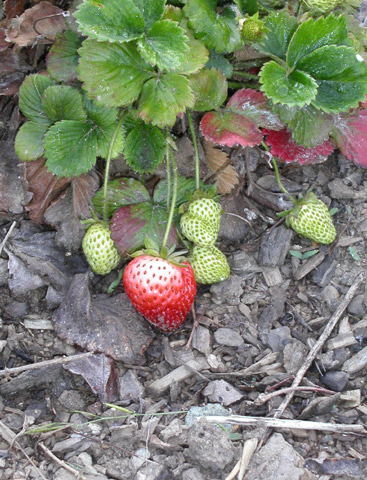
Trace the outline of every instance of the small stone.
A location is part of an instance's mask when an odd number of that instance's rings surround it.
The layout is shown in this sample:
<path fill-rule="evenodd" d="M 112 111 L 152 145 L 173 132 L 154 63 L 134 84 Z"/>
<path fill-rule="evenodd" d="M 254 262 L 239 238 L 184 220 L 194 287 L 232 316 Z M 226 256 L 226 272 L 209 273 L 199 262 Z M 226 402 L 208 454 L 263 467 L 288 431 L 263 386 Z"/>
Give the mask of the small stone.
<path fill-rule="evenodd" d="M 347 310 L 350 315 L 353 315 L 359 318 L 363 318 L 367 312 L 366 303 L 366 296 L 364 295 L 356 295 L 352 300 L 349 305 L 348 304 Z"/>
<path fill-rule="evenodd" d="M 146 461 L 146 460 L 150 459 L 150 454 L 148 450 L 144 448 L 140 448 L 135 451 L 130 460 L 130 466 L 132 470 L 137 471 Z"/>
<path fill-rule="evenodd" d="M 296 339 L 293 339 L 292 341 L 285 345 L 283 352 L 284 360 L 284 367 L 287 373 L 291 375 L 295 375 L 303 364 L 308 352 L 307 347 L 303 343 Z"/>
<path fill-rule="evenodd" d="M 328 371 L 326 374 L 320 377 L 321 382 L 328 388 L 332 390 L 337 392 L 341 392 L 345 387 L 349 379 L 349 375 L 347 372 L 337 371 Z"/>
<path fill-rule="evenodd" d="M 236 305 L 240 304 L 240 299 L 243 292 L 242 285 L 242 277 L 235 275 L 230 275 L 229 278 L 219 283 L 211 285 L 210 291 L 212 295 L 212 299 L 214 303 L 220 304 L 224 303 L 228 305 Z"/>
<path fill-rule="evenodd" d="M 120 399 L 123 405 L 128 405 L 133 402 L 139 402 L 140 398 L 144 397 L 145 390 L 143 386 L 138 379 L 135 370 L 129 370 L 120 378 L 120 384 L 119 393 Z"/>
<path fill-rule="evenodd" d="M 58 398 L 58 402 L 65 410 L 69 412 L 77 410 L 83 410 L 85 407 L 85 401 L 82 395 L 78 391 L 74 390 L 64 390 Z"/>
<path fill-rule="evenodd" d="M 211 352 L 211 335 L 209 329 L 200 325 L 199 324 L 194 333 L 192 343 L 193 348 L 194 348 L 199 351 L 206 355 L 210 354 Z"/>
<path fill-rule="evenodd" d="M 230 416 L 230 410 L 224 408 L 221 404 L 217 403 L 210 403 L 202 407 L 196 406 L 191 407 L 187 414 L 185 418 L 185 424 L 190 427 L 196 423 L 201 417 L 206 416 Z"/>
<path fill-rule="evenodd" d="M 271 305 L 267 305 L 261 313 L 258 320 L 258 329 L 260 333 L 267 333 L 271 330 L 273 323 L 279 319 L 279 312 Z"/>
<path fill-rule="evenodd" d="M 233 347 L 239 347 L 243 345 L 244 343 L 244 339 L 235 331 L 229 328 L 219 328 L 219 329 L 215 331 L 214 336 L 215 340 L 219 345 L 223 345 Z"/>
<path fill-rule="evenodd" d="M 289 327 L 285 326 L 270 330 L 270 332 L 266 334 L 266 344 L 271 348 L 273 352 L 282 352 L 286 344 L 292 341 L 291 333 Z"/>
<path fill-rule="evenodd" d="M 367 347 L 365 347 L 357 353 L 351 358 L 345 361 L 342 367 L 342 370 L 352 375 L 353 374 L 361 370 L 367 366 Z"/>
<path fill-rule="evenodd" d="M 209 401 L 212 402 L 220 403 L 225 406 L 228 406 L 239 401 L 239 400 L 243 399 L 244 395 L 236 389 L 230 384 L 224 380 L 215 380 L 208 383 L 208 384 L 202 392 L 204 396 L 208 397 Z"/>
<path fill-rule="evenodd" d="M 320 295 L 322 300 L 324 301 L 328 301 L 332 299 L 339 299 L 340 297 L 340 295 L 337 289 L 334 287 L 330 285 L 327 285 L 327 286 L 323 288 Z"/>
<path fill-rule="evenodd" d="M 246 305 L 251 305 L 258 301 L 259 300 L 264 298 L 264 293 L 262 292 L 250 292 L 252 293 L 247 293 L 242 295 L 241 300 L 242 303 Z"/>
<path fill-rule="evenodd" d="M 223 478 L 223 472 L 231 465 L 234 458 L 234 447 L 227 432 L 217 427 L 202 420 L 190 428 L 188 438 L 189 447 L 185 453 L 188 461 L 199 465 L 202 469 L 217 473 Z"/>
<path fill-rule="evenodd" d="M 312 277 L 312 281 L 316 284 L 322 288 L 328 285 L 335 273 L 337 262 L 331 256 L 327 256 L 324 261 L 313 270 Z"/>
<path fill-rule="evenodd" d="M 13 301 L 5 307 L 5 314 L 12 318 L 16 318 L 18 319 L 25 316 L 28 312 L 29 308 L 28 304 L 24 302 L 21 302 Z"/>
<path fill-rule="evenodd" d="M 261 271 L 261 268 L 257 264 L 256 260 L 251 256 L 244 252 L 240 250 L 235 252 L 228 258 L 228 262 L 230 266 L 232 274 L 241 275 L 247 273 L 256 273 Z"/>
<path fill-rule="evenodd" d="M 189 468 L 182 473 L 182 480 L 204 480 L 204 478 L 201 474 L 200 471 L 196 468 Z"/>

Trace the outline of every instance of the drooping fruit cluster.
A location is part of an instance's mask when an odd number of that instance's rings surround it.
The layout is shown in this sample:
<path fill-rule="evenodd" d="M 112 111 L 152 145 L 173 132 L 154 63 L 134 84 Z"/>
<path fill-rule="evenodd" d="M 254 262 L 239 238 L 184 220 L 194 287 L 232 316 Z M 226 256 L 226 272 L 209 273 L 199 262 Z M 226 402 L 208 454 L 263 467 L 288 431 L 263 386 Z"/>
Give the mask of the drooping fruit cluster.
<path fill-rule="evenodd" d="M 336 239 L 336 231 L 327 206 L 312 192 L 308 192 L 304 198 L 298 201 L 297 205 L 289 212 L 286 218 L 286 222 L 295 232 L 320 244 L 331 244 Z"/>
<path fill-rule="evenodd" d="M 230 271 L 229 266 L 225 256 L 215 245 L 219 233 L 222 210 L 219 204 L 213 200 L 208 198 L 202 198 L 192 202 L 189 206 L 187 211 L 181 218 L 180 224 L 183 235 L 195 244 L 192 255 L 191 264 L 194 271 L 197 283 L 209 284 L 219 282 L 229 277 Z"/>
<path fill-rule="evenodd" d="M 112 271 L 120 262 L 121 258 L 111 238 L 110 230 L 101 223 L 93 223 L 88 229 L 84 236 L 82 243 L 82 247 L 88 263 L 94 272 L 101 275 L 106 275 Z"/>
<path fill-rule="evenodd" d="M 135 258 L 126 266 L 123 276 L 123 283 L 125 291 L 133 305 L 146 319 L 152 325 L 162 331 L 167 332 L 175 330 L 181 326 L 188 314 L 195 297 L 197 288 L 193 269 L 189 263 L 175 264 L 162 258 L 149 255 L 142 255 Z"/>

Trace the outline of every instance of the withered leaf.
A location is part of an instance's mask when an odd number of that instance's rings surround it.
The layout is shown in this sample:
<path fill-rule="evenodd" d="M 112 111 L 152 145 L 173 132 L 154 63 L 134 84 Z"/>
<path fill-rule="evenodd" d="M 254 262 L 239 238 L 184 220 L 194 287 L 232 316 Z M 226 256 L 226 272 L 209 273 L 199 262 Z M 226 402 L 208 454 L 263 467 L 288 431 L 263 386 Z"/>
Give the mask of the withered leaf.
<path fill-rule="evenodd" d="M 239 184 L 239 179 L 238 174 L 231 164 L 229 164 L 229 158 L 227 154 L 221 150 L 214 147 L 213 144 L 207 141 L 204 141 L 204 147 L 206 158 L 207 165 L 210 170 L 215 176 L 216 181 L 218 189 L 218 193 L 223 194 L 229 193 L 233 190 L 235 186 Z"/>
<path fill-rule="evenodd" d="M 56 200 L 59 196 L 66 188 L 70 184 L 71 180 L 64 177 L 57 177 L 48 171 L 45 166 L 45 158 L 39 158 L 41 159 L 26 163 L 26 177 L 28 184 L 28 189 L 33 195 L 32 201 L 26 206 L 30 219 L 38 223 L 43 223 L 44 218 L 44 213 L 51 203 Z"/>
<path fill-rule="evenodd" d="M 93 170 L 72 180 L 71 184 L 65 190 L 60 193 L 59 197 L 52 202 L 44 213 L 44 221 L 57 229 L 56 240 L 57 244 L 71 251 L 79 249 L 84 234 L 84 230 L 82 225 L 81 220 L 91 217 L 90 209 L 93 197 L 99 186 L 99 180 L 97 174 Z"/>
<path fill-rule="evenodd" d="M 45 285 L 50 285 L 60 292 L 66 293 L 70 285 L 72 279 L 75 273 L 85 272 L 87 266 L 81 256 L 65 256 L 66 250 L 57 246 L 55 242 L 55 232 L 44 232 L 35 224 L 28 222 L 23 224 L 19 232 L 12 238 L 8 240 L 5 250 L 19 258 L 31 275 L 40 277 Z M 15 269 L 10 272 L 16 285 L 21 287 L 22 279 L 22 274 Z"/>
<path fill-rule="evenodd" d="M 110 297 L 104 293 L 92 297 L 89 288 L 89 273 L 88 273 L 75 275 L 68 293 L 60 307 L 54 314 L 53 318 L 57 334 L 69 344 L 76 344 L 89 351 L 103 353 L 115 359 L 129 364 L 140 365 L 144 363 L 145 359 L 142 353 L 152 340 L 154 334 L 145 320 L 138 314 L 125 294 L 120 294 Z"/>
<path fill-rule="evenodd" d="M 6 16 L 6 20 L 8 21 L 13 18 L 17 16 L 20 16 L 24 11 L 25 0 L 5 0 L 4 3 L 4 12 Z"/>
<path fill-rule="evenodd" d="M 81 375 L 89 385 L 91 389 L 99 398 L 102 403 L 110 403 L 116 401 L 118 394 L 118 388 L 119 384 L 118 379 L 118 371 L 114 360 L 103 354 L 95 354 L 86 358 L 77 359 L 64 365 L 65 369 L 75 374 Z"/>
<path fill-rule="evenodd" d="M 0 211 L 6 214 L 18 214 L 23 212 L 23 206 L 31 200 L 31 195 L 26 191 L 25 172 L 25 168 L 24 164 L 20 164 L 17 156 L 14 150 L 14 140 L 10 135 L 10 138 L 4 142 L 0 142 L 0 149 L 1 153 L 0 160 Z"/>
<path fill-rule="evenodd" d="M 6 32 L 7 36 L 6 38 L 8 42 L 15 43 L 18 47 L 31 46 L 36 39 L 40 43 L 53 43 L 56 38 L 56 34 L 62 31 L 66 28 L 66 24 L 65 19 L 62 14 L 63 10 L 46 1 L 41 1 L 40 3 L 27 10 L 19 17 L 14 18 L 10 20 L 8 28 Z"/>
<path fill-rule="evenodd" d="M 9 96 L 18 92 L 26 74 L 30 69 L 19 52 L 16 52 L 10 48 L 4 48 L 0 38 L 0 95 L 5 95 Z M 7 47 L 9 47 L 10 43 L 7 43 Z"/>

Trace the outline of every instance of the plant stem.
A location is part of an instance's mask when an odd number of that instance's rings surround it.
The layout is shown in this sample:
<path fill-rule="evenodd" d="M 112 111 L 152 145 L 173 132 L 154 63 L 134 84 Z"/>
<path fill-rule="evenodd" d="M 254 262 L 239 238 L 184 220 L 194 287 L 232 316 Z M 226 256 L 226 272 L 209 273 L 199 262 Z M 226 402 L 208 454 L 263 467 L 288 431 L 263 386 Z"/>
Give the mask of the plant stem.
<path fill-rule="evenodd" d="M 271 160 L 274 168 L 274 169 L 277 182 L 281 190 L 287 195 L 294 205 L 297 205 L 297 201 L 294 198 L 287 190 L 284 186 L 281 181 L 277 164 L 273 156 Z"/>
<path fill-rule="evenodd" d="M 161 250 L 165 248 L 167 243 L 172 224 L 174 213 L 177 197 L 178 183 L 178 179 L 177 164 L 174 155 L 171 155 L 168 149 L 168 157 L 172 166 L 173 176 L 173 189 L 171 203 L 165 232 L 162 244 Z"/>
<path fill-rule="evenodd" d="M 254 79 L 258 80 L 259 79 L 258 75 L 247 73 L 249 72 L 241 71 L 233 71 L 232 74 L 232 76 L 238 76 L 250 79 Z"/>
<path fill-rule="evenodd" d="M 195 153 L 195 186 L 196 190 L 199 190 L 200 186 L 200 167 L 199 156 L 197 140 L 195 131 L 191 114 L 191 111 L 188 110 L 187 113 L 188 122 L 192 139 Z"/>
<path fill-rule="evenodd" d="M 103 193 L 103 223 L 106 227 L 108 223 L 108 197 L 107 199 L 108 189 L 109 173 L 110 169 L 112 153 L 118 133 L 121 127 L 123 120 L 124 116 L 124 112 L 121 112 L 117 125 L 111 139 L 108 154 L 106 161 L 105 174 L 104 178 Z"/>
<path fill-rule="evenodd" d="M 171 186 L 171 174 L 170 161 L 169 154 L 170 156 L 169 149 L 170 147 L 168 142 L 166 142 L 166 149 L 165 153 L 166 159 L 166 164 L 167 184 L 167 212 L 170 208 Z"/>

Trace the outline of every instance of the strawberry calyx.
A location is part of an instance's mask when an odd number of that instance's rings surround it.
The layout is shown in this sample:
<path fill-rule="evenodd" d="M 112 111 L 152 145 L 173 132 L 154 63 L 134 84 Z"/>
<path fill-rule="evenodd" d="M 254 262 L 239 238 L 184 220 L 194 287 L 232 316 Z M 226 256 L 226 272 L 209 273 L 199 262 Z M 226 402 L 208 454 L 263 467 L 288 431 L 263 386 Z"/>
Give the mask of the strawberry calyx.
<path fill-rule="evenodd" d="M 130 255 L 133 259 L 140 256 L 147 255 L 154 257 L 158 257 L 166 260 L 176 266 L 181 267 L 187 267 L 183 262 L 187 261 L 187 258 L 184 256 L 187 252 L 187 250 L 180 250 L 176 251 L 176 245 L 173 245 L 169 250 L 166 246 L 162 246 L 160 250 L 158 250 L 151 240 L 147 236 L 145 239 L 145 248 L 135 252 Z"/>

